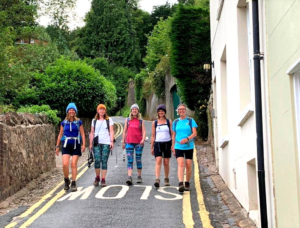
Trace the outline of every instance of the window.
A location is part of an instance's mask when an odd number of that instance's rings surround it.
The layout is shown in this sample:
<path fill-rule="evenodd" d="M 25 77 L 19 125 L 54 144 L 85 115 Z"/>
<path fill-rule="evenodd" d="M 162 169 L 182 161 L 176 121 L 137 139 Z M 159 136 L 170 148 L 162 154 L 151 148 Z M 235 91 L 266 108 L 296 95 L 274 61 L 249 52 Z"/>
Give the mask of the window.
<path fill-rule="evenodd" d="M 299 174 L 300 172 L 300 71 L 296 72 L 298 73 L 295 73 L 293 78 L 294 84 L 294 96 L 295 106 L 296 126 L 297 136 L 298 152 Z"/>
<path fill-rule="evenodd" d="M 31 44 L 34 44 L 35 43 L 34 39 L 31 38 L 30 41 Z"/>

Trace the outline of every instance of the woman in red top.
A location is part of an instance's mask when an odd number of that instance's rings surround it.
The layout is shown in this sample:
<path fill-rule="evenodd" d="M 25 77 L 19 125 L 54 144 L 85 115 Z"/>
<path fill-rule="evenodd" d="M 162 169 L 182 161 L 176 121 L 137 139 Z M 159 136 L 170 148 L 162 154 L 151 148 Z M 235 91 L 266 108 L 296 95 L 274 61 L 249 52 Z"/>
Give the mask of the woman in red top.
<path fill-rule="evenodd" d="M 142 183 L 141 172 L 142 174 L 142 155 L 146 133 L 145 129 L 144 122 L 141 118 L 141 114 L 139 112 L 139 108 L 137 104 L 132 104 L 131 109 L 130 117 L 126 119 L 124 126 L 123 139 L 123 144 L 122 146 L 124 150 L 126 147 L 127 159 L 127 163 L 128 177 L 126 182 L 128 185 L 132 185 L 132 177 L 133 161 L 134 159 L 133 154 L 135 149 L 136 159 L 136 161 L 138 173 L 137 183 Z"/>

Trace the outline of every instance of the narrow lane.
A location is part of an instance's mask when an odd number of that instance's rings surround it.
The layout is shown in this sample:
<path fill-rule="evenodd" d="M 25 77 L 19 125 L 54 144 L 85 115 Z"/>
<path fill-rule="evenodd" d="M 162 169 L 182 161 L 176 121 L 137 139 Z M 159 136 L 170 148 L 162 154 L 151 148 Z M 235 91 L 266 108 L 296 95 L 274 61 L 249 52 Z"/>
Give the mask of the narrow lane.
<path fill-rule="evenodd" d="M 103 188 L 93 186 L 95 175 L 93 167 L 89 168 L 85 167 L 79 171 L 81 176 L 77 181 L 78 191 L 74 193 L 62 191 L 62 186 L 44 203 L 37 209 L 33 210 L 31 214 L 12 226 L 6 227 L 32 227 L 36 228 L 45 227 L 80 227 L 166 227 L 202 227 L 199 210 L 199 202 L 197 193 L 194 182 L 194 175 L 191 181 L 191 192 L 186 192 L 183 194 L 179 194 L 177 188 L 178 184 L 177 175 L 177 163 L 174 156 L 170 161 L 170 187 L 161 187 L 157 189 L 153 185 L 155 178 L 154 170 L 155 162 L 155 158 L 150 154 L 151 121 L 145 121 L 147 136 L 143 153 L 142 162 L 143 160 L 142 184 L 136 184 L 137 177 L 136 164 L 134 164 L 133 177 L 134 186 L 127 186 L 125 182 L 127 178 L 127 163 L 123 161 L 122 136 L 121 132 L 125 119 L 120 117 L 114 117 L 113 120 L 119 126 L 114 150 L 108 161 L 107 186 Z M 163 181 L 164 176 L 160 175 Z"/>

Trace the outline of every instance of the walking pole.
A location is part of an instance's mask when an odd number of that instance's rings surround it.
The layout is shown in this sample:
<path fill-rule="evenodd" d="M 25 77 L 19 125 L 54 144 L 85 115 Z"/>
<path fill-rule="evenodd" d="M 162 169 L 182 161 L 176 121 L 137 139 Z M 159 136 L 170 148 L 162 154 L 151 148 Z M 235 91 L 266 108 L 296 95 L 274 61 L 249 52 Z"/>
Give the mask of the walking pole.
<path fill-rule="evenodd" d="M 123 162 L 125 162 L 125 158 L 126 150 L 124 148 L 123 153 Z"/>

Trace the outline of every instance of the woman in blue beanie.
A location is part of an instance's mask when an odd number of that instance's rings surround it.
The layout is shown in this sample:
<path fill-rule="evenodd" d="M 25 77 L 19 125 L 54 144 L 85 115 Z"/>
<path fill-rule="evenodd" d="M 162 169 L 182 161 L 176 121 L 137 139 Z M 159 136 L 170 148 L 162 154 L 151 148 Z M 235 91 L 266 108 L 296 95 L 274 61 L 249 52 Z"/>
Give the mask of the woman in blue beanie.
<path fill-rule="evenodd" d="M 77 109 L 76 105 L 70 102 L 66 109 L 67 116 L 66 116 L 65 120 L 61 122 L 60 131 L 57 139 L 56 148 L 56 154 L 58 157 L 59 151 L 59 145 L 62 140 L 62 149 L 63 169 L 65 185 L 64 189 L 69 190 L 71 183 L 71 191 L 73 192 L 77 191 L 76 183 L 77 169 L 77 165 L 79 157 L 81 156 L 85 149 L 85 136 L 83 127 L 82 122 L 79 118 L 76 117 Z M 70 182 L 69 175 L 69 160 L 72 155 L 71 165 L 72 173 L 72 183 Z M 82 144 L 80 149 L 81 140 L 82 140 Z"/>

